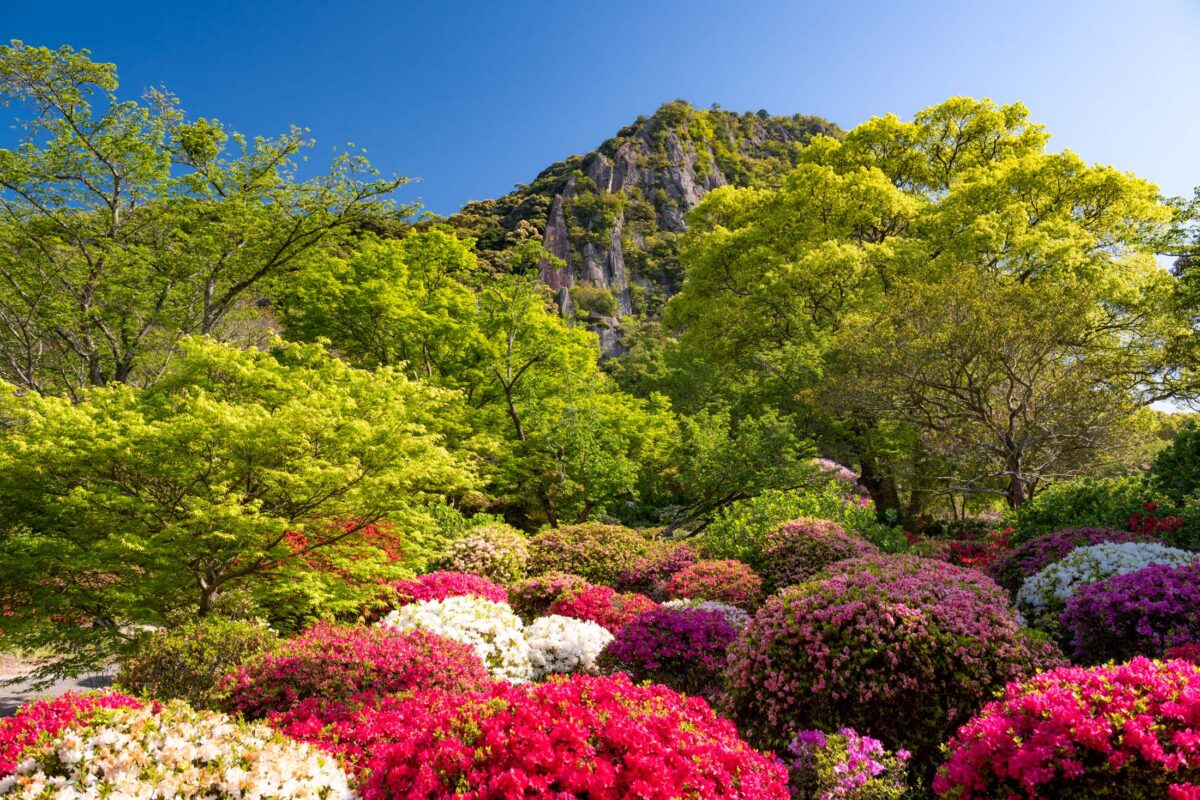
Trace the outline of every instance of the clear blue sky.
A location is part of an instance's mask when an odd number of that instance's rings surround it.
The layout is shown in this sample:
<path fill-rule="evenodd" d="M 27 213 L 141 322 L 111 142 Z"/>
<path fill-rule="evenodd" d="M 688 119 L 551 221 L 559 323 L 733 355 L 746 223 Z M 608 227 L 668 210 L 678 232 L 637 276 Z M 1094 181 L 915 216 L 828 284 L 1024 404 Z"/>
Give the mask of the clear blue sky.
<path fill-rule="evenodd" d="M 822 115 L 846 127 L 889 111 L 904 115 L 957 94 L 1024 101 L 1054 135 L 1052 145 L 1147 176 L 1170 194 L 1187 193 L 1200 182 L 1200 0 L 909 0 L 763 1 L 604 0 L 389 2 L 296 0 L 106 2 L 62 0 L 0 0 L 0 38 L 92 49 L 96 58 L 118 63 L 125 92 L 165 84 L 194 116 L 215 116 L 247 134 L 274 134 L 293 122 L 310 128 L 322 146 L 354 141 L 384 170 L 422 179 L 405 194 L 444 214 L 468 200 L 499 196 L 557 159 L 591 149 L 622 126 L 673 98 L 733 109 Z"/>

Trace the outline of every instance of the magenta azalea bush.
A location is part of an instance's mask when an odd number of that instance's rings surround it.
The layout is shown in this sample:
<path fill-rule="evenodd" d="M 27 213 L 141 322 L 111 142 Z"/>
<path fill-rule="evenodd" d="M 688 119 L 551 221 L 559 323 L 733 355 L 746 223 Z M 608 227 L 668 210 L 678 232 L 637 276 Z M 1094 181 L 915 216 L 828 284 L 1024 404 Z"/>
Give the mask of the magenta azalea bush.
<path fill-rule="evenodd" d="M 509 601 L 512 608 L 524 621 L 529 622 L 535 618 L 546 614 L 551 606 L 562 597 L 581 591 L 589 586 L 588 581 L 580 576 L 566 573 L 551 573 L 526 579 L 514 585 L 509 592 Z"/>
<path fill-rule="evenodd" d="M 1050 564 L 1060 560 L 1078 547 L 1107 543 L 1150 541 L 1151 537 L 1139 533 L 1108 528 L 1093 528 L 1086 527 L 1063 530 L 1034 537 L 1014 548 L 994 561 L 989 570 L 990 575 L 1014 597 L 1024 581 Z"/>
<path fill-rule="evenodd" d="M 786 769 L 774 758 L 757 752 L 741 741 L 732 723 L 717 716 L 701 699 L 683 697 L 662 686 L 635 686 L 625 677 L 576 676 L 523 687 L 500 683 L 477 695 L 422 692 L 383 711 L 366 714 L 351 730 L 375 741 L 362 794 L 364 800 L 499 800 L 509 798 L 620 800 L 788 800 Z"/>
<path fill-rule="evenodd" d="M 775 750 L 788 745 L 791 731 L 809 728 L 832 730 L 847 726 L 882 740 L 888 747 L 909 749 L 927 769 L 942 742 L 1009 681 L 1021 680 L 1061 660 L 1052 646 L 1034 643 L 1021 629 L 998 586 L 974 570 L 912 556 L 875 556 L 840 563 L 831 574 L 791 588 L 769 598 L 730 652 L 723 704 L 753 744 Z"/>
<path fill-rule="evenodd" d="M 651 540 L 638 531 L 621 526 L 596 523 L 587 523 L 560 527 L 542 532 L 530 540 L 529 574 L 533 576 L 558 572 L 577 574 L 594 583 L 614 585 L 622 574 L 635 568 L 641 558 L 651 552 L 653 545 Z"/>
<path fill-rule="evenodd" d="M 836 522 L 812 518 L 801 518 L 788 523 L 768 533 L 764 539 L 760 569 L 767 593 L 802 582 L 834 562 L 879 552 L 873 544 L 850 534 Z"/>
<path fill-rule="evenodd" d="M 421 630 L 401 632 L 385 626 L 347 627 L 319 623 L 295 638 L 284 642 L 278 650 L 258 657 L 244 664 L 225 679 L 225 709 L 251 719 L 262 718 L 273 712 L 286 712 L 309 698 L 337 704 L 365 693 L 384 695 L 424 688 L 464 691 L 481 688 L 489 682 L 488 670 L 470 646 Z"/>
<path fill-rule="evenodd" d="M 435 571 L 412 579 L 393 582 L 391 586 L 395 594 L 394 605 L 398 607 L 422 601 L 440 601 L 451 597 L 472 596 L 498 603 L 508 603 L 508 593 L 505 587 L 479 575 L 465 572 Z"/>
<path fill-rule="evenodd" d="M 1200 640 L 1200 562 L 1182 566 L 1152 565 L 1138 571 L 1114 576 L 1102 581 L 1084 586 L 1068 599 L 1061 621 L 1075 661 L 1086 664 L 1096 664 L 1111 660 L 1122 661 L 1137 655 L 1162 656 L 1172 647 Z"/>
<path fill-rule="evenodd" d="M 890 754 L 879 740 L 859 734 L 851 728 L 843 728 L 836 734 L 827 734 L 818 730 L 800 730 L 788 748 L 792 795 L 797 800 L 901 800 L 909 795 L 905 771 L 911 755 L 903 749 Z"/>
<path fill-rule="evenodd" d="M 729 647 L 740 633 L 721 612 L 682 607 L 662 607 L 643 614 L 624 626 L 601 654 L 599 662 L 604 670 L 626 672 L 636 681 L 653 681 L 687 694 L 714 698 L 719 690 Z"/>
<path fill-rule="evenodd" d="M 682 570 L 692 565 L 700 559 L 699 552 L 692 544 L 678 544 L 665 542 L 654 547 L 648 554 L 637 559 L 633 566 L 622 573 L 613 585 L 619 591 L 643 594 L 659 602 L 669 599 L 669 585 L 672 578 Z"/>
<path fill-rule="evenodd" d="M 615 634 L 623 627 L 641 614 L 657 608 L 658 604 L 643 595 L 628 593 L 619 593 L 607 586 L 588 586 L 580 591 L 563 595 L 549 607 L 549 613 L 557 615 L 595 622 Z"/>
<path fill-rule="evenodd" d="M 961 728 L 948 744 L 948 759 L 935 778 L 933 787 L 940 797 L 961 800 L 1060 798 L 1087 798 L 1091 800 L 1153 800 L 1194 797 L 1195 784 L 1200 783 L 1200 668 L 1181 661 L 1158 662 L 1138 657 L 1127 664 L 1088 668 L 1061 668 L 1034 677 L 1026 683 L 1010 685 L 1001 699 L 988 704 L 977 716 Z"/>
<path fill-rule="evenodd" d="M 141 709 L 142 703 L 133 697 L 113 692 L 78 693 L 69 692 L 54 698 L 33 702 L 22 706 L 13 717 L 0 720 L 0 786 L 3 778 L 12 775 L 18 763 L 22 761 L 26 750 L 56 737 L 62 731 L 86 724 L 96 712 L 105 709 Z"/>
<path fill-rule="evenodd" d="M 702 560 L 690 565 L 674 575 L 669 583 L 668 592 L 671 599 L 686 599 L 714 601 L 752 610 L 760 604 L 763 598 L 763 581 L 749 566 L 737 560 Z"/>

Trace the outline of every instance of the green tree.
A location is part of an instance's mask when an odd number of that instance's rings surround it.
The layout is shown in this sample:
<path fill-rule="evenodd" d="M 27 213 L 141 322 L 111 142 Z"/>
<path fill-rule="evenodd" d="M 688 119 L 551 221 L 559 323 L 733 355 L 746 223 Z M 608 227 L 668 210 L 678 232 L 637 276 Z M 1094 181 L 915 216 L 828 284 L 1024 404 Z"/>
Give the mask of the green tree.
<path fill-rule="evenodd" d="M 158 626 L 214 612 L 225 598 L 278 599 L 283 590 L 328 614 L 357 608 L 363 588 L 345 579 L 348 570 L 373 565 L 376 575 L 402 574 L 439 548 L 430 508 L 473 487 L 472 469 L 447 449 L 437 423 L 453 395 L 415 382 L 390 367 L 368 372 L 351 368 L 312 345 L 281 345 L 271 353 L 238 350 L 203 338 L 183 340 L 179 353 L 153 387 L 142 389 L 121 385 L 89 390 L 78 404 L 5 386 L 0 401 L 0 596 L 6 597 L 5 644 L 50 650 L 58 657 L 50 668 L 69 671 L 121 649 L 142 625 Z M 384 519 L 402 531 L 405 562 L 397 564 L 364 533 Z"/>
<path fill-rule="evenodd" d="M 120 98 L 115 66 L 91 61 L 86 50 L 34 48 L 16 41 L 0 50 L 0 98 L 23 109 L 20 144 L 0 152 L 0 377 L 38 392 L 79 394 L 84 388 L 118 382 L 151 383 L 164 368 L 183 335 L 243 336 L 244 320 L 257 314 L 253 295 L 264 283 L 295 272 L 315 254 L 379 217 L 394 213 L 387 197 L 403 180 L 380 178 L 363 156 L 343 151 L 324 174 L 298 179 L 298 165 L 314 142 L 298 127 L 276 138 L 251 138 L 229 131 L 216 119 L 188 120 L 171 94 L 151 89 L 142 102 Z"/>

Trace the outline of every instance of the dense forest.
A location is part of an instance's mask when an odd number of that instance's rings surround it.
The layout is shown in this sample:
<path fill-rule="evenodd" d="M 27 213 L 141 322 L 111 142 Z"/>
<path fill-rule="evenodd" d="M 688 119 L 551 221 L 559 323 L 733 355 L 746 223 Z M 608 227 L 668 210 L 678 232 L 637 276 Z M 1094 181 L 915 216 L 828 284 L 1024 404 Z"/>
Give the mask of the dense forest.
<path fill-rule="evenodd" d="M 165 88 L 134 95 L 85 50 L 13 44 L 0 48 L 0 99 L 19 117 L 15 144 L 0 150 L 0 652 L 29 660 L 29 681 L 117 669 L 118 693 L 62 696 L 0 722 L 0 797 L 135 797 L 212 773 L 210 796 L 282 798 L 520 797 L 736 800 L 1066 797 L 1057 786 L 1193 799 L 1200 776 L 1200 616 L 1200 433 L 1187 410 L 1200 401 L 1200 198 L 1170 197 L 1136 174 L 1084 161 L 1020 105 L 957 96 L 903 118 L 887 113 L 847 130 L 822 119 L 667 103 L 585 154 L 560 160 L 511 192 L 441 217 L 402 201 L 405 177 L 383 175 L 353 146 L 322 163 L 307 129 L 257 137 L 188 113 Z M 1125 738 L 1076 733 L 1129 714 Z M 112 742 L 140 749 L 128 769 Z"/>

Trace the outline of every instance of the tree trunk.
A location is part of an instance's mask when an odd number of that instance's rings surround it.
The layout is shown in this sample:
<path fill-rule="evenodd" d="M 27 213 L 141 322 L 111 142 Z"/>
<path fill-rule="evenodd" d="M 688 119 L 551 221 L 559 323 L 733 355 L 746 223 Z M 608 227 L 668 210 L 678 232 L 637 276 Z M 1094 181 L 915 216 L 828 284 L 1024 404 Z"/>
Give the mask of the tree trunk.
<path fill-rule="evenodd" d="M 867 490 L 881 519 L 885 518 L 886 514 L 889 510 L 898 514 L 901 507 L 897 485 L 893 476 L 882 473 L 872 456 L 860 455 L 860 463 L 861 467 L 860 482 Z"/>

